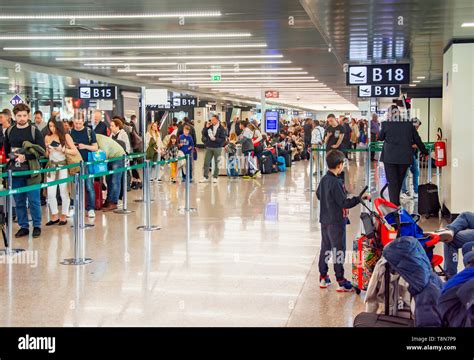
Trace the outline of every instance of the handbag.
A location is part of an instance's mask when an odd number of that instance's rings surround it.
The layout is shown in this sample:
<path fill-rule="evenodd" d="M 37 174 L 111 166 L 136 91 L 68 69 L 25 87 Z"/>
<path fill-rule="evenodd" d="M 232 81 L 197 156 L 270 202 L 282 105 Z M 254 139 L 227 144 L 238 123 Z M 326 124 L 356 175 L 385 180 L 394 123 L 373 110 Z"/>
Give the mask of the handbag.
<path fill-rule="evenodd" d="M 104 172 L 108 171 L 107 164 L 107 163 L 100 161 L 105 161 L 106 159 L 106 155 L 105 151 L 101 150 L 99 150 L 95 152 L 89 152 L 88 155 L 88 161 L 91 162 L 100 162 L 95 164 L 89 165 L 89 173 L 91 174 L 95 174 Z"/>
<path fill-rule="evenodd" d="M 0 150 L 0 164 L 6 164 L 8 161 L 8 159 L 5 153 L 4 146 L 3 144 Z"/>
<path fill-rule="evenodd" d="M 193 152 L 192 157 L 193 155 L 193 159 L 195 162 L 198 158 L 198 156 L 197 149 L 195 148 L 193 148 Z"/>
<path fill-rule="evenodd" d="M 69 165 L 80 163 L 83 160 L 81 155 L 78 151 L 78 153 L 73 155 L 65 153 L 66 158 L 66 162 L 68 166 Z M 78 167 L 69 168 L 68 170 L 68 174 L 71 176 L 72 176 L 80 172 L 80 166 L 76 166 Z"/>

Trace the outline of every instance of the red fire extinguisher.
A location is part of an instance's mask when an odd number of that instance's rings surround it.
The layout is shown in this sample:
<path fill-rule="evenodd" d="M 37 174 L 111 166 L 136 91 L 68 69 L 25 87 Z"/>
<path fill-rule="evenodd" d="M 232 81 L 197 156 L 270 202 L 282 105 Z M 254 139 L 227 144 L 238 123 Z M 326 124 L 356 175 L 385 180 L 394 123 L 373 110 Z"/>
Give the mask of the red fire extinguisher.
<path fill-rule="evenodd" d="M 437 140 L 434 145 L 435 157 L 435 165 L 438 167 L 443 167 L 447 165 L 446 149 L 446 145 L 445 141 L 442 140 L 442 129 L 438 128 Z"/>

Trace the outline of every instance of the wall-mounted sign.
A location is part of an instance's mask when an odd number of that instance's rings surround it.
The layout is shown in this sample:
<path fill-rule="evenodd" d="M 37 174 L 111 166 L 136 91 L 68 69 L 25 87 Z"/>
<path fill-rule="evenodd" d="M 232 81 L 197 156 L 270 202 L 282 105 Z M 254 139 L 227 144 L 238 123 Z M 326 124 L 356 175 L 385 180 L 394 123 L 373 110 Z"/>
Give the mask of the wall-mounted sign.
<path fill-rule="evenodd" d="M 278 111 L 267 111 L 265 114 L 265 131 L 268 133 L 278 133 L 279 115 Z"/>
<path fill-rule="evenodd" d="M 408 84 L 410 81 L 410 64 L 381 64 L 379 65 L 349 65 L 346 77 L 346 85 L 379 85 Z"/>
<path fill-rule="evenodd" d="M 10 100 L 10 104 L 13 106 L 17 106 L 16 105 L 24 102 L 22 98 L 17 94 Z"/>
<path fill-rule="evenodd" d="M 79 89 L 79 99 L 104 100 L 116 100 L 116 95 L 117 91 L 115 86 L 80 86 Z"/>
<path fill-rule="evenodd" d="M 363 85 L 358 87 L 358 97 L 398 97 L 400 94 L 400 85 L 374 85 L 376 86 L 368 85 Z"/>
<path fill-rule="evenodd" d="M 279 98 L 279 92 L 274 90 L 265 90 L 265 98 Z"/>
<path fill-rule="evenodd" d="M 221 75 L 219 74 L 211 74 L 211 81 L 218 82 L 222 81 L 221 80 Z"/>

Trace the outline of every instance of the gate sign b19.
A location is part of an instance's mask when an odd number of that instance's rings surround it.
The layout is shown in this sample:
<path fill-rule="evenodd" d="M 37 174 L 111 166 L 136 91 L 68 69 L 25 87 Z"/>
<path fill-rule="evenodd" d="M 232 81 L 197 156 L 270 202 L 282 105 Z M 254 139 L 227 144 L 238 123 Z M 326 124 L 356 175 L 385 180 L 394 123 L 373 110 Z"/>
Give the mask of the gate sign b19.
<path fill-rule="evenodd" d="M 408 84 L 410 81 L 410 64 L 383 64 L 379 65 L 349 65 L 347 74 L 346 75 L 346 85 L 393 85 Z"/>
<path fill-rule="evenodd" d="M 116 100 L 116 86 L 84 86 L 79 88 L 79 99 L 104 100 Z"/>
<path fill-rule="evenodd" d="M 378 85 L 374 86 L 368 85 L 363 85 L 358 87 L 358 97 L 399 97 L 400 93 L 400 86 L 398 85 L 389 86 L 383 85 Z"/>

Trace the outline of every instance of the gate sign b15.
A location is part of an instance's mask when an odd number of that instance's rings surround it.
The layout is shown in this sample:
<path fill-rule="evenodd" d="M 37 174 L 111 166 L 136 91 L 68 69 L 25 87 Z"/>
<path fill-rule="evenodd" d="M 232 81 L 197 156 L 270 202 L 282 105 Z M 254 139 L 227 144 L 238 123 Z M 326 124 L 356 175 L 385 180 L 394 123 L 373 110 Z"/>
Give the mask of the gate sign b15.
<path fill-rule="evenodd" d="M 399 97 L 400 93 L 400 86 L 398 85 L 389 86 L 381 85 L 379 86 L 363 85 L 358 87 L 358 97 Z"/>
<path fill-rule="evenodd" d="M 79 88 L 79 99 L 104 100 L 116 100 L 116 86 L 84 86 Z"/>
<path fill-rule="evenodd" d="M 346 75 L 346 85 L 393 85 L 408 84 L 410 81 L 410 64 L 383 64 L 379 65 L 349 65 L 347 74 Z"/>

